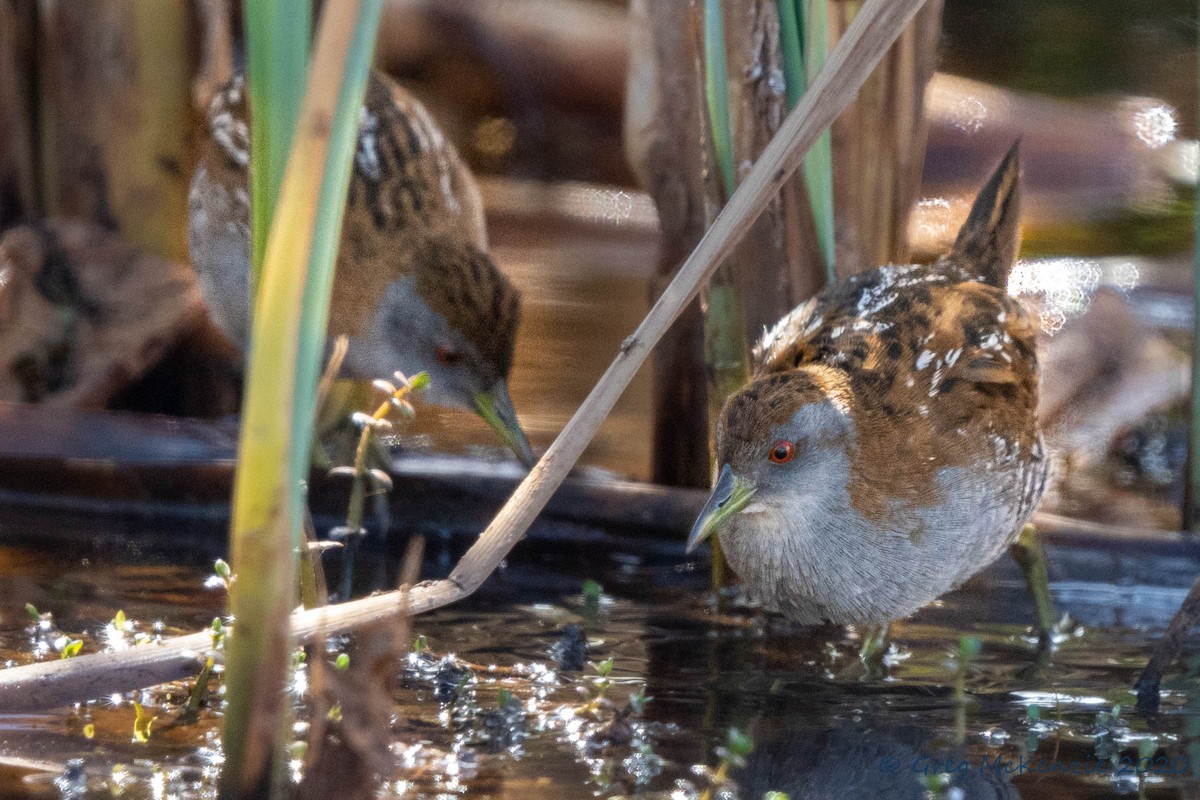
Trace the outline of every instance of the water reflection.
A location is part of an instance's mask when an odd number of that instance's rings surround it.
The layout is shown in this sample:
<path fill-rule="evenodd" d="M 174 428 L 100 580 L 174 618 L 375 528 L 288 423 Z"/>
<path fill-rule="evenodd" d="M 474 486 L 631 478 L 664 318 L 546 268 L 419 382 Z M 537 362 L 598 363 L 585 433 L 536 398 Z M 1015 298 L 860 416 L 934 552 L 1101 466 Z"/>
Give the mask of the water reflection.
<path fill-rule="evenodd" d="M 877 728 L 863 723 L 826 730 L 813 730 L 801 727 L 772 734 L 768 740 L 759 742 L 736 777 L 743 797 L 759 798 L 769 791 L 783 792 L 792 800 L 812 800 L 835 797 L 870 798 L 895 798 L 899 800 L 927 800 L 930 796 L 955 797 L 965 800 L 1017 799 L 1022 796 L 1012 782 L 1012 773 L 1020 769 L 1019 762 L 1000 756 L 976 755 L 961 749 L 947 748 L 932 738 L 927 730 L 917 727 Z"/>

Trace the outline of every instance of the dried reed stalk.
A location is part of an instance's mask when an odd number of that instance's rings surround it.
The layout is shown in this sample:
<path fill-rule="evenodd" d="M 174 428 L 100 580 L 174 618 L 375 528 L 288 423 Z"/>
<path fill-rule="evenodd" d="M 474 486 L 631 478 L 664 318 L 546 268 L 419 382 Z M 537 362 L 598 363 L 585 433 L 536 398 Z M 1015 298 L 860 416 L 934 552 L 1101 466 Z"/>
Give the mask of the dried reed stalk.
<path fill-rule="evenodd" d="M 942 0 L 929 0 L 864 84 L 856 101 L 837 119 L 833 134 L 835 215 L 837 222 L 836 274 L 839 279 L 883 263 L 906 263 L 910 257 L 907 235 L 908 217 L 919 193 L 928 127 L 923 113 L 925 88 L 934 71 L 941 28 Z M 832 0 L 830 11 L 831 40 L 843 35 L 862 4 L 856 0 Z"/>
<path fill-rule="evenodd" d="M 361 627 L 408 613 L 417 614 L 450 604 L 474 592 L 520 539 L 566 476 L 653 347 L 721 263 L 731 255 L 738 242 L 800 164 L 808 148 L 850 102 L 878 62 L 925 0 L 868 0 L 799 104 L 795 107 L 717 219 L 631 337 L 626 340 L 614 360 L 570 422 L 447 579 L 419 583 L 407 592 L 391 592 L 335 606 L 293 613 L 292 632 L 297 641 L 311 641 L 312 637 Z M 159 645 L 0 670 L 0 714 L 48 708 L 191 676 L 211 641 L 208 632 L 174 638 Z"/>
<path fill-rule="evenodd" d="M 84 4 L 67 0 L 43 0 L 39 5 L 40 168 L 43 214 L 84 218 L 121 231 L 127 239 L 157 255 L 179 261 L 186 261 L 187 165 L 186 141 L 193 122 L 187 60 L 179 56 L 189 51 L 189 12 L 187 3 L 162 3 L 157 0 L 96 0 Z"/>

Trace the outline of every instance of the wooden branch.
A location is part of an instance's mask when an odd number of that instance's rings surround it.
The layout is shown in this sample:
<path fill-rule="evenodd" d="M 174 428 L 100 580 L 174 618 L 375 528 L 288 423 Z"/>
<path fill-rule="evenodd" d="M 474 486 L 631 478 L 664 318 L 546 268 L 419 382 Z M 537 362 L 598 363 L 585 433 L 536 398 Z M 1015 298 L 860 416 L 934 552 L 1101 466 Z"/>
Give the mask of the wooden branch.
<path fill-rule="evenodd" d="M 925 0 L 868 0 L 799 104 L 793 110 L 705 236 L 621 350 L 582 406 L 482 535 L 459 562 L 448 579 L 422 583 L 405 593 L 398 591 L 293 615 L 293 630 L 298 641 L 322 632 L 355 628 L 404 613 L 417 614 L 452 603 L 474 592 L 518 541 L 564 479 L 650 351 L 719 264 L 729 256 L 743 234 L 800 164 L 808 148 L 852 100 L 858 89 Z M 0 714 L 56 706 L 190 676 L 197 666 L 197 653 L 209 643 L 207 633 L 186 636 L 155 646 L 0 670 Z"/>

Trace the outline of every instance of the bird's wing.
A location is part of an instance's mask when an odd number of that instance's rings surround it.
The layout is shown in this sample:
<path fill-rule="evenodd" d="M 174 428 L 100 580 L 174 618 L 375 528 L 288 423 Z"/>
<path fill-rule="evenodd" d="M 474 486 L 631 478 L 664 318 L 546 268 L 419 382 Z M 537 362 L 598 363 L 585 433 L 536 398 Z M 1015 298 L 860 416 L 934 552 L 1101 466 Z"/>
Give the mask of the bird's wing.
<path fill-rule="evenodd" d="M 901 408 L 913 405 L 919 394 L 932 397 L 961 383 L 976 386 L 1010 386 L 1036 391 L 1035 327 L 1021 304 L 1001 289 L 973 280 L 952 263 L 943 262 L 929 267 L 886 267 L 862 273 L 829 289 L 795 309 L 762 337 L 755 350 L 756 375 L 781 372 L 814 362 L 843 369 L 855 380 L 872 384 L 870 395 L 884 399 L 898 392 L 912 394 L 907 403 L 896 401 L 889 404 Z"/>
<path fill-rule="evenodd" d="M 930 397 L 949 390 L 960 382 L 976 387 L 1004 387 L 1032 391 L 1036 384 L 1036 329 L 1032 320 L 1021 304 L 1003 290 L 984 283 L 967 281 L 938 288 L 932 294 L 929 325 L 920 342 L 915 364 L 921 373 L 930 375 Z"/>

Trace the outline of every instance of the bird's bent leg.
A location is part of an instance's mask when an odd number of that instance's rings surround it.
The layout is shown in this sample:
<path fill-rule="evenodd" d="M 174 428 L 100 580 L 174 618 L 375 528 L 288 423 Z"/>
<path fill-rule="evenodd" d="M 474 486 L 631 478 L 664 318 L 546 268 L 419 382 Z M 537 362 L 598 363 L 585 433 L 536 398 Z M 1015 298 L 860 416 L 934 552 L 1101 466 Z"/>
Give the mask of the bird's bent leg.
<path fill-rule="evenodd" d="M 890 623 L 868 626 L 863 629 L 861 646 L 859 652 L 859 659 L 866 669 L 869 675 L 880 675 L 886 672 L 884 658 L 890 646 Z"/>
<path fill-rule="evenodd" d="M 1154 713 L 1158 710 L 1160 685 L 1164 672 L 1181 652 L 1184 638 L 1200 620 L 1200 579 L 1197 579 L 1160 640 L 1155 647 L 1147 664 L 1135 685 L 1137 696 L 1137 709 L 1143 713 Z"/>
<path fill-rule="evenodd" d="M 1036 622 L 1039 638 L 1039 648 L 1046 648 L 1050 643 L 1056 620 L 1052 597 L 1049 588 L 1047 559 L 1044 547 L 1034 525 L 1026 524 L 1017 540 L 1010 548 L 1010 553 L 1021 569 L 1035 604 Z"/>

